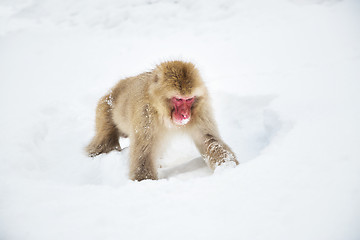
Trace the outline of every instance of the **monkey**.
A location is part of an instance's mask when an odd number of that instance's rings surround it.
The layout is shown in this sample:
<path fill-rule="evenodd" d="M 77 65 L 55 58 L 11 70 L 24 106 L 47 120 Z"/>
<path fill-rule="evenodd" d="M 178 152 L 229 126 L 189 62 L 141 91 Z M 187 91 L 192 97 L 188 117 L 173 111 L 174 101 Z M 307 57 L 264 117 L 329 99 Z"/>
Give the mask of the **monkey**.
<path fill-rule="evenodd" d="M 223 164 L 230 164 L 234 166 L 239 164 L 234 153 L 220 136 L 213 115 L 208 92 L 197 68 L 191 62 L 177 61 L 167 61 L 157 65 L 152 71 L 146 72 L 133 77 L 129 77 L 119 81 L 108 93 L 99 100 L 96 110 L 96 133 L 86 149 L 88 156 L 93 157 L 103 153 L 107 153 L 113 150 L 122 151 L 119 141 L 119 137 L 130 138 L 130 154 L 129 179 L 139 181 L 149 179 L 158 180 L 157 167 L 157 159 L 166 145 L 167 136 L 180 132 L 188 134 L 192 139 L 204 160 L 212 170 Z"/>

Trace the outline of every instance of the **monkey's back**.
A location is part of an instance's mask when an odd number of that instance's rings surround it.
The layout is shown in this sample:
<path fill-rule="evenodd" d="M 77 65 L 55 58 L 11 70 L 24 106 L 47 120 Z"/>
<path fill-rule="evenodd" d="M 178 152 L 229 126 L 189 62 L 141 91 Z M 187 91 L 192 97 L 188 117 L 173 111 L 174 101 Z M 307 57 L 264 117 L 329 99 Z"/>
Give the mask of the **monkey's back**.
<path fill-rule="evenodd" d="M 124 133 L 129 136 L 131 133 L 130 131 L 136 123 L 129 121 L 132 119 L 138 119 L 133 115 L 137 115 L 141 114 L 142 108 L 147 104 L 148 98 L 148 91 L 149 85 L 152 79 L 152 72 L 147 72 L 136 76 L 127 78 L 121 80 L 113 87 L 112 92 L 113 97 L 114 101 L 112 111 L 112 118 L 116 126 Z"/>

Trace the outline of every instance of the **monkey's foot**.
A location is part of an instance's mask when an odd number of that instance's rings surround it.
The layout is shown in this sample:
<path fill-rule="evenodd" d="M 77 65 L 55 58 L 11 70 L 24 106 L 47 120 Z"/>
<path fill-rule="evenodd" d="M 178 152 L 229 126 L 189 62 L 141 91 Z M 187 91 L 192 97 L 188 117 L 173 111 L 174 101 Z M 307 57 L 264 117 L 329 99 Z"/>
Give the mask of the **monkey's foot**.
<path fill-rule="evenodd" d="M 106 145 L 98 144 L 100 145 L 93 146 L 89 145 L 87 148 L 88 156 L 90 157 L 94 157 L 103 153 L 107 153 L 111 151 L 115 150 L 120 152 L 122 150 L 119 144 L 118 144 L 114 146 L 110 146 L 105 144 Z"/>
<path fill-rule="evenodd" d="M 142 168 L 143 169 L 137 169 L 132 175 L 131 179 L 136 181 L 149 180 L 158 180 L 157 172 L 153 170 L 150 170 Z"/>

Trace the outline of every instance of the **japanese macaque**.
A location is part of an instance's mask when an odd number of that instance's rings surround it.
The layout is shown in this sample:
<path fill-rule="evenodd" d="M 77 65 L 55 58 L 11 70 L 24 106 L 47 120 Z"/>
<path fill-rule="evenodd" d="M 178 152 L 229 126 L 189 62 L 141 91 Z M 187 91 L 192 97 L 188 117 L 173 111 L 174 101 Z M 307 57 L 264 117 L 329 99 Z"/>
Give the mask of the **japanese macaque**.
<path fill-rule="evenodd" d="M 167 135 L 181 131 L 190 135 L 199 151 L 210 168 L 214 170 L 217 166 L 224 164 L 237 165 L 238 161 L 232 151 L 221 139 L 213 117 L 207 90 L 200 76 L 198 71 L 192 63 L 179 61 L 168 61 L 157 66 L 153 71 L 143 73 L 137 76 L 124 79 L 118 82 L 107 95 L 101 98 L 98 104 L 96 114 L 96 135 L 86 149 L 90 157 L 116 150 L 120 151 L 119 137 L 130 137 L 130 166 L 129 177 L 133 180 L 158 179 L 157 170 L 157 160 L 162 148 L 166 147 Z"/>

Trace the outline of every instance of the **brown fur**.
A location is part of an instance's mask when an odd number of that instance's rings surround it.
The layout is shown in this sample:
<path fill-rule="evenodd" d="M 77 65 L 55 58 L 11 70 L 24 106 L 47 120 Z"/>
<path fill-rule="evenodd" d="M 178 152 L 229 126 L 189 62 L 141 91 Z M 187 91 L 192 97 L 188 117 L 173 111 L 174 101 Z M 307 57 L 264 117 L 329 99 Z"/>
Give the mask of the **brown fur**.
<path fill-rule="evenodd" d="M 213 119 L 207 91 L 198 71 L 192 63 L 177 61 L 168 61 L 159 65 L 151 72 L 144 73 L 134 77 L 127 78 L 118 82 L 112 90 L 99 101 L 96 113 L 96 135 L 86 149 L 90 157 L 113 150 L 121 150 L 119 143 L 119 137 L 130 137 L 130 178 L 134 180 L 157 179 L 157 171 L 156 160 L 160 152 L 160 146 L 163 145 L 164 136 L 171 132 L 182 131 L 191 135 L 197 147 L 211 169 L 227 161 L 238 163 L 234 154 L 228 146 L 221 140 L 215 123 Z M 186 125 L 176 126 L 172 123 L 171 116 L 173 109 L 170 100 L 173 96 L 196 97 L 191 109 L 192 117 Z"/>

